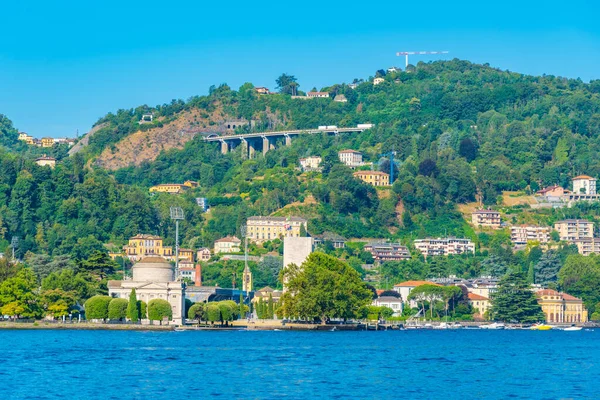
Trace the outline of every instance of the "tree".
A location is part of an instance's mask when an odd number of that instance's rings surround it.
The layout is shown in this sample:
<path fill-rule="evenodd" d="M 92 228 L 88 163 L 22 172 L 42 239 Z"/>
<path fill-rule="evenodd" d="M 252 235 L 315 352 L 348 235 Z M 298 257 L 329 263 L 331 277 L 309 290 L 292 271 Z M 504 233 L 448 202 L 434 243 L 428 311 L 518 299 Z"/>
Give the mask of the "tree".
<path fill-rule="evenodd" d="M 138 307 L 140 311 L 140 319 L 146 319 L 147 317 L 147 303 L 143 301 L 139 300 L 138 301 Z"/>
<path fill-rule="evenodd" d="M 110 301 L 108 308 L 108 318 L 111 320 L 117 320 L 121 321 L 126 318 L 128 309 L 128 300 L 119 298 L 115 298 Z"/>
<path fill-rule="evenodd" d="M 137 296 L 135 288 L 132 288 L 129 298 L 129 300 L 127 310 L 127 318 L 129 318 L 131 322 L 135 322 L 134 323 L 138 322 L 140 315 L 140 311 L 137 299 Z"/>
<path fill-rule="evenodd" d="M 437 172 L 437 166 L 436 162 L 430 159 L 424 159 L 419 165 L 419 174 L 423 175 L 424 176 L 428 176 L 435 175 Z"/>
<path fill-rule="evenodd" d="M 495 277 L 502 277 L 507 271 L 508 267 L 505 261 L 500 257 L 496 255 L 491 255 L 482 261 L 481 266 L 482 271 L 487 275 Z"/>
<path fill-rule="evenodd" d="M 459 145 L 459 154 L 463 157 L 469 162 L 473 161 L 477 156 L 477 148 L 474 142 L 469 138 L 463 138 Z"/>
<path fill-rule="evenodd" d="M 562 290 L 567 293 L 580 298 L 584 301 L 586 307 L 590 313 L 597 311 L 595 307 L 600 301 L 600 267 L 598 264 L 598 257 L 593 254 L 589 256 L 583 256 L 579 254 L 572 254 L 566 257 L 565 262 L 558 275 L 559 279 L 559 284 Z"/>
<path fill-rule="evenodd" d="M 243 297 L 242 293 L 240 293 L 238 305 L 239 307 L 239 319 L 244 318 L 245 310 L 244 300 Z"/>
<path fill-rule="evenodd" d="M 172 317 L 172 310 L 171 306 L 167 300 L 161 299 L 154 299 L 149 301 L 148 306 L 148 317 L 150 321 L 160 321 L 161 326 L 163 318 L 168 317 L 170 320 Z"/>
<path fill-rule="evenodd" d="M 20 317 L 34 318 L 41 317 L 42 311 L 39 305 L 36 292 L 37 288 L 37 283 L 35 275 L 33 271 L 27 268 L 23 268 L 17 272 L 15 276 L 7 279 L 0 284 L 0 305 L 3 315 L 8 315 L 15 318 Z"/>
<path fill-rule="evenodd" d="M 298 84 L 295 76 L 283 73 L 280 77 L 276 79 L 277 88 L 279 91 L 281 93 L 293 95 L 297 95 L 297 89 L 300 85 Z"/>
<path fill-rule="evenodd" d="M 534 283 L 541 284 L 542 286 L 546 286 L 551 283 L 556 282 L 558 278 L 558 274 L 561 268 L 561 263 L 560 256 L 555 252 L 550 250 L 543 254 L 540 258 L 538 262 L 534 266 Z"/>
<path fill-rule="evenodd" d="M 226 323 L 227 325 L 229 321 L 233 321 L 235 313 L 237 308 L 235 304 L 235 302 L 233 305 L 229 303 L 231 301 L 225 300 L 227 301 L 222 301 L 218 303 L 217 304 L 218 307 L 220 312 L 220 318 L 221 324 Z"/>
<path fill-rule="evenodd" d="M 357 272 L 347 264 L 331 256 L 318 252 L 313 252 L 300 267 L 291 264 L 282 271 L 281 279 L 286 282 L 287 291 L 282 295 L 282 311 L 285 316 L 295 316 L 305 319 L 320 319 L 324 325 L 329 318 L 355 318 L 362 307 L 371 303 L 372 294 Z"/>
<path fill-rule="evenodd" d="M 538 303 L 534 292 L 532 291 L 525 274 L 522 272 L 518 271 L 509 273 L 500 280 L 497 291 L 491 295 L 491 299 L 492 305 L 491 312 L 493 319 L 506 322 L 528 323 L 532 323 L 544 320 L 544 315 Z"/>
<path fill-rule="evenodd" d="M 220 309 L 218 305 L 214 303 L 208 303 L 206 307 L 206 316 L 207 320 L 213 324 L 221 320 L 221 313 Z"/>
<path fill-rule="evenodd" d="M 443 299 L 444 297 L 444 289 L 442 286 L 430 284 L 424 284 L 414 288 L 410 293 L 407 299 L 408 301 L 413 300 L 421 303 L 422 307 L 423 315 L 425 315 L 425 301 L 429 302 L 430 317 L 433 318 L 434 303 Z"/>
<path fill-rule="evenodd" d="M 109 305 L 113 298 L 108 296 L 96 295 L 87 300 L 84 305 L 87 320 L 104 320 L 108 318 L 108 309 Z"/>
<path fill-rule="evenodd" d="M 207 321 L 206 307 L 205 303 L 194 303 L 196 304 L 192 305 L 188 311 L 188 319 L 193 320 L 197 320 L 200 325 L 201 320 L 202 321 Z"/>
<path fill-rule="evenodd" d="M 267 305 L 267 318 L 269 319 L 273 319 L 274 317 L 274 305 L 272 295 L 273 294 L 269 293 L 269 297 Z"/>
<path fill-rule="evenodd" d="M 115 269 L 116 265 L 114 261 L 110 259 L 107 253 L 103 251 L 99 251 L 95 250 L 90 256 L 87 260 L 80 262 L 80 268 L 88 272 L 98 275 L 100 279 L 104 279 L 107 275 L 113 273 Z"/>

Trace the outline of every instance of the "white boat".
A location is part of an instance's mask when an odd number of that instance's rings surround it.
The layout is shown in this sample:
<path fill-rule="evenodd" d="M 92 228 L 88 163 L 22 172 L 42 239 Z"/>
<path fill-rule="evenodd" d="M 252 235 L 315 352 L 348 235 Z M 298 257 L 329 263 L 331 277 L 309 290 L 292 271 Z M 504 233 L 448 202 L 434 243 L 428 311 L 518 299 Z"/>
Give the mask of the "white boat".
<path fill-rule="evenodd" d="M 581 331 L 582 329 L 582 327 L 572 326 L 570 327 L 565 328 L 562 330 L 567 331 Z"/>
<path fill-rule="evenodd" d="M 505 329 L 505 325 L 501 323 L 494 323 L 486 325 L 481 325 L 480 328 L 483 329 L 489 329 L 496 330 Z"/>

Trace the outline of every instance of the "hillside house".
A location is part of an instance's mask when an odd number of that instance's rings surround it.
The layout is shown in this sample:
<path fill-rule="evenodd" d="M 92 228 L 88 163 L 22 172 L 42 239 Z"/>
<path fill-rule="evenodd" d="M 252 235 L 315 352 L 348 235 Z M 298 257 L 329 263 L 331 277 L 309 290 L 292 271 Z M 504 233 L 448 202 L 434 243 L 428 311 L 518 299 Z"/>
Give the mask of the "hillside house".
<path fill-rule="evenodd" d="M 323 159 L 319 156 L 308 156 L 310 157 L 302 158 L 299 161 L 300 165 L 303 171 L 320 171 L 321 169 L 320 165 Z"/>
<path fill-rule="evenodd" d="M 353 176 L 358 178 L 367 183 L 373 186 L 390 186 L 390 178 L 389 174 L 383 172 L 377 171 L 357 171 L 353 173 Z"/>
<path fill-rule="evenodd" d="M 41 146 L 44 148 L 50 148 L 54 146 L 54 139 L 50 137 L 45 137 L 41 139 Z"/>
<path fill-rule="evenodd" d="M 409 260 L 411 257 L 409 250 L 406 246 L 404 246 L 399 243 L 370 243 L 364 246 L 364 250 L 372 254 L 374 260 L 378 262 L 390 261 L 394 261 Z"/>
<path fill-rule="evenodd" d="M 256 87 L 254 91 L 260 95 L 266 95 L 270 94 L 270 92 L 268 88 L 264 87 Z"/>
<path fill-rule="evenodd" d="M 173 251 L 172 247 L 163 246 L 163 240 L 160 236 L 144 234 L 139 234 L 130 238 L 127 245 L 122 248 L 126 257 L 133 261 L 138 261 L 145 257 L 158 256 L 167 259 L 173 259 Z"/>
<path fill-rule="evenodd" d="M 45 156 L 40 157 L 35 160 L 35 163 L 40 166 L 48 166 L 53 169 L 54 168 L 56 164 L 56 160 L 55 158 L 44 155 Z"/>
<path fill-rule="evenodd" d="M 327 92 L 314 92 L 312 91 L 307 93 L 306 97 L 311 98 L 329 98 L 329 93 Z"/>
<path fill-rule="evenodd" d="M 472 215 L 472 221 L 473 225 L 477 226 L 486 227 L 490 227 L 496 229 L 501 226 L 501 220 L 499 211 L 489 210 L 476 210 Z"/>
<path fill-rule="evenodd" d="M 158 192 L 162 193 L 179 194 L 189 189 L 189 186 L 187 186 L 183 184 L 160 184 L 158 185 L 152 186 L 149 190 L 150 193 Z"/>
<path fill-rule="evenodd" d="M 373 80 L 373 85 L 378 85 L 386 81 L 384 80 L 386 79 L 379 77 L 378 77 Z"/>
<path fill-rule="evenodd" d="M 196 253 L 196 258 L 197 262 L 202 262 L 200 261 L 206 262 L 204 261 L 209 261 L 211 257 L 211 253 L 210 249 L 204 247 L 199 249 L 198 249 Z"/>
<path fill-rule="evenodd" d="M 596 191 L 596 179 L 586 175 L 580 175 L 572 178 L 573 190 L 573 194 L 588 194 L 593 195 L 597 194 Z"/>
<path fill-rule="evenodd" d="M 341 162 L 350 167 L 353 168 L 364 165 L 363 162 L 363 157 L 362 153 L 351 149 L 341 150 L 343 151 L 338 152 L 338 156 Z"/>
<path fill-rule="evenodd" d="M 241 240 L 236 237 L 230 236 L 220 239 L 216 240 L 214 244 L 214 254 L 227 253 L 231 253 L 240 252 Z"/>
<path fill-rule="evenodd" d="M 349 102 L 344 94 L 339 94 L 335 96 L 334 101 L 335 102 L 340 102 L 344 103 Z"/>

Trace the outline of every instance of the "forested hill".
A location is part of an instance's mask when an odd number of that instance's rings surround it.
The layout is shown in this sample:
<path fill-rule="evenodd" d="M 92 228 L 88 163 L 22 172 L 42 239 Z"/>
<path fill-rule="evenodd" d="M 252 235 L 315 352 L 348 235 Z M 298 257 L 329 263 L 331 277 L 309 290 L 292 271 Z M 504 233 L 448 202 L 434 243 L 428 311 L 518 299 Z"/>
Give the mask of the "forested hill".
<path fill-rule="evenodd" d="M 287 75 L 280 94 L 258 95 L 251 84 L 244 84 L 237 92 L 226 85 L 211 88 L 210 94 L 153 108 L 144 106 L 101 117 L 85 150 L 59 163 L 54 170 L 34 166 L 29 155 L 16 151 L 16 131 L 7 119 L 2 120 L 2 144 L 14 153 L 0 152 L 0 244 L 5 251 L 11 236 L 21 237 L 20 255 L 31 252 L 70 253 L 82 258 L 105 243 L 123 244 L 128 237 L 137 233 L 156 233 L 172 239 L 172 227 L 168 217 L 168 206 L 177 203 L 186 209 L 186 220 L 182 227 L 184 246 L 209 246 L 219 237 L 236 233 L 249 215 L 296 215 L 308 218 L 310 235 L 330 231 L 351 238 L 386 238 L 410 243 L 411 238 L 445 234 L 471 237 L 485 249 L 490 243 L 487 237 L 477 235 L 459 212 L 462 204 L 473 202 L 479 194 L 486 205 L 502 206 L 501 194 L 508 190 L 525 193 L 555 182 L 567 186 L 573 174 L 599 175 L 600 81 L 591 82 L 547 76 L 538 77 L 521 75 L 463 61 L 420 63 L 409 72 L 390 73 L 376 72 L 386 80 L 378 85 L 359 80 L 356 89 L 340 83 L 322 89 L 332 96 L 324 99 L 297 100 L 284 93 L 297 83 Z M 375 123 L 374 128 L 358 134 L 305 136 L 251 160 L 243 160 L 240 149 L 223 156 L 215 143 L 204 143 L 201 138 L 184 132 L 217 130 L 222 120 L 243 118 L 256 121 L 254 131 L 289 128 L 314 128 L 320 125 L 354 126 L 359 123 Z M 396 150 L 396 179 L 391 189 L 376 189 L 352 177 L 352 171 L 339 163 L 336 151 L 349 148 L 364 152 L 365 160 L 388 172 L 390 162 L 379 155 Z M 542 222 L 547 224 L 566 216 L 574 217 L 591 211 L 576 209 L 535 213 L 507 210 L 511 222 Z M 170 182 L 180 183 L 188 179 L 200 181 L 200 187 L 180 196 L 148 195 L 149 185 Z M 96 167 L 119 159 L 111 168 L 121 165 L 124 154 L 137 153 L 152 147 L 153 158 L 111 171 Z M 323 173 L 298 171 L 298 159 L 310 155 L 323 156 Z M 204 216 L 195 204 L 194 197 L 209 197 L 211 212 Z M 154 113 L 153 123 L 138 124 L 145 113 Z M 331 99 L 343 93 L 349 102 L 340 104 Z M 141 144 L 131 139 L 144 133 Z M 154 132 L 161 130 L 161 140 L 155 140 Z M 508 245 L 504 236 L 497 243 Z"/>

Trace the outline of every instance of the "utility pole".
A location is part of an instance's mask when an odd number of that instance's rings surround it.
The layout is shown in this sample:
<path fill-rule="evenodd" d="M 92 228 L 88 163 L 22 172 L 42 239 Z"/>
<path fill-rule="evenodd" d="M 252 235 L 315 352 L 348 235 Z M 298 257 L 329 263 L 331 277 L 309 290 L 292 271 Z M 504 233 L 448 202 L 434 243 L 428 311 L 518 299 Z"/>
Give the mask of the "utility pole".
<path fill-rule="evenodd" d="M 170 207 L 170 215 L 171 219 L 175 221 L 176 227 L 176 232 L 175 257 L 176 269 L 178 275 L 180 270 L 178 269 L 179 261 L 179 221 L 184 219 L 184 215 L 183 211 L 181 207 Z"/>

